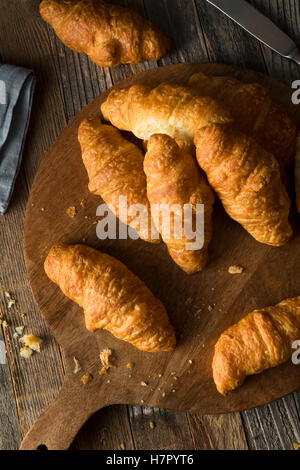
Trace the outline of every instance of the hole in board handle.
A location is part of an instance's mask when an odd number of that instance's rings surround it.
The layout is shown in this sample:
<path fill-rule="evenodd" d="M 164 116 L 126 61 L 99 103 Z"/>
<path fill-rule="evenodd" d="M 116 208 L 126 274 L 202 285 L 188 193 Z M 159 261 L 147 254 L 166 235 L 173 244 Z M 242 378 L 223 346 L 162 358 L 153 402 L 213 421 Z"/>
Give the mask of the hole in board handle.
<path fill-rule="evenodd" d="M 40 444 L 36 449 L 38 451 L 48 451 L 48 447 L 44 444 Z"/>

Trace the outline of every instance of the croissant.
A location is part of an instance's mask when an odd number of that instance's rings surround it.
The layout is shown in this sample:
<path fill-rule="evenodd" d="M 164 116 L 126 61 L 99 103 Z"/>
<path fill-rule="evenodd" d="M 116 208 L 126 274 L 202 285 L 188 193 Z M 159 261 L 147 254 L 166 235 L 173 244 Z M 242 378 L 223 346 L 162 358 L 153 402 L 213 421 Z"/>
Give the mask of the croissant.
<path fill-rule="evenodd" d="M 119 129 L 133 132 L 137 138 L 147 141 L 154 134 L 166 134 L 173 138 L 192 142 L 196 130 L 211 123 L 226 123 L 232 120 L 228 111 L 216 101 L 209 97 L 201 97 L 190 88 L 169 83 L 163 83 L 154 88 L 146 84 L 139 84 L 126 89 L 113 89 L 105 102 L 100 107 L 105 120 L 109 121 Z"/>
<path fill-rule="evenodd" d="M 195 138 L 195 144 L 197 148 L 197 159 L 200 166 L 206 173 L 209 182 L 220 198 L 226 211 L 231 218 L 238 222 L 258 241 L 269 245 L 278 246 L 284 245 L 292 236 L 292 230 L 288 220 L 290 207 L 290 201 L 285 188 L 281 182 L 279 164 L 275 158 L 261 147 L 251 138 L 239 132 L 232 126 L 211 125 L 197 132 Z"/>
<path fill-rule="evenodd" d="M 199 93 L 216 98 L 225 104 L 231 112 L 238 130 L 252 137 L 264 148 L 275 156 L 282 167 L 289 166 L 293 163 L 295 153 L 297 132 L 297 125 L 290 117 L 273 102 L 267 89 L 256 83 L 244 83 L 234 78 L 219 76 L 207 76 L 202 73 L 197 73 L 192 76 L 189 81 L 189 85 L 196 88 Z"/>
<path fill-rule="evenodd" d="M 284 300 L 275 306 L 257 310 L 249 314 L 236 324 L 227 329 L 220 337 L 215 346 L 215 351 L 212 365 L 214 381 L 219 392 L 224 395 L 242 385 L 247 376 L 257 374 L 271 367 L 275 367 L 288 361 L 292 353 L 292 343 L 300 338 L 300 297 Z"/>
<path fill-rule="evenodd" d="M 53 27 L 57 35 L 66 46 L 78 52 L 84 52 L 97 64 L 104 67 L 110 67 L 125 63 L 137 63 L 147 60 L 158 60 L 170 50 L 170 42 L 155 25 L 135 12 L 120 6 L 108 4 L 98 0 L 43 0 L 40 5 L 40 12 L 43 19 Z"/>
<path fill-rule="evenodd" d="M 170 351 L 174 349 L 176 343 L 174 330 L 170 323 L 164 306 L 150 291 L 142 281 L 137 277 L 123 264 L 115 258 L 84 245 L 76 245 L 56 244 L 51 249 L 45 261 L 44 268 L 48 277 L 61 288 L 62 292 L 84 309 L 85 321 L 87 329 L 92 332 L 98 329 L 106 329 L 116 337 L 130 343 L 140 350 L 152 352 L 159 351 Z"/>
<path fill-rule="evenodd" d="M 84 119 L 79 127 L 78 136 L 82 152 L 82 158 L 89 177 L 89 190 L 93 193 L 102 197 L 114 213 L 124 223 L 134 228 L 144 240 L 156 243 L 160 241 L 154 224 L 151 225 L 150 208 L 146 192 L 146 177 L 143 168 L 144 155 L 138 147 L 125 139 L 119 131 L 111 126 L 102 124 L 99 118 Z M 124 214 L 120 211 L 120 197 L 126 197 L 126 210 Z M 136 224 L 135 215 L 128 210 L 135 205 L 138 213 L 139 224 Z"/>
<path fill-rule="evenodd" d="M 214 196 L 199 168 L 190 148 L 180 146 L 170 137 L 166 135 L 153 135 L 148 142 L 147 151 L 144 162 L 144 168 L 147 179 L 147 194 L 152 208 L 154 204 L 162 204 L 162 210 L 158 213 L 152 210 L 152 214 L 156 226 L 160 232 L 164 241 L 167 245 L 170 255 L 173 259 L 186 273 L 191 274 L 203 269 L 208 259 L 208 246 L 212 236 L 212 207 L 214 200 Z M 198 249 L 191 249 L 191 244 L 196 238 L 187 238 L 184 229 L 184 204 L 190 204 L 192 208 L 190 225 L 195 232 L 196 209 L 196 204 L 204 204 L 204 234 L 201 233 L 202 226 L 196 228 L 199 233 L 199 238 L 204 235 L 203 245 Z M 162 219 L 167 220 L 170 215 L 170 233 L 164 233 Z M 178 221 L 178 228 L 183 231 L 177 234 L 174 228 L 175 220 Z M 180 209 L 174 210 L 174 204 Z"/>

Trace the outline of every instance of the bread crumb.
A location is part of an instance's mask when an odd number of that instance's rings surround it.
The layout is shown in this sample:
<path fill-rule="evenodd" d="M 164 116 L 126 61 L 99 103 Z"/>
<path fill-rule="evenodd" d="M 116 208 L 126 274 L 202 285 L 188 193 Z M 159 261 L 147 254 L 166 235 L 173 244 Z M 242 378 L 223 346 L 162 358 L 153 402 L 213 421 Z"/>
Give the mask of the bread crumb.
<path fill-rule="evenodd" d="M 26 346 L 33 350 L 33 351 L 40 352 L 40 346 L 43 340 L 33 334 L 27 334 L 29 335 L 25 335 L 19 339 Z"/>
<path fill-rule="evenodd" d="M 0 326 L 1 324 L 4 329 L 8 328 L 9 325 L 8 324 L 6 320 L 1 320 L 0 318 Z"/>
<path fill-rule="evenodd" d="M 82 208 L 86 207 L 87 201 L 86 199 L 82 199 L 80 203 L 81 207 L 84 207 Z"/>
<path fill-rule="evenodd" d="M 107 348 L 100 352 L 100 359 L 103 367 L 102 368 L 99 372 L 100 375 L 106 374 L 110 368 L 114 368 L 117 366 L 116 365 L 109 361 L 115 360 L 113 359 L 115 358 L 111 357 L 112 353 L 112 350 Z"/>
<path fill-rule="evenodd" d="M 121 450 L 125 450 L 125 445 L 123 441 L 120 445 Z"/>
<path fill-rule="evenodd" d="M 228 268 L 228 273 L 231 274 L 241 274 L 244 270 L 244 268 L 238 265 L 233 265 Z"/>
<path fill-rule="evenodd" d="M 172 393 L 175 393 L 177 391 L 174 389 L 172 389 Z"/>
<path fill-rule="evenodd" d="M 127 363 L 127 366 L 125 366 L 129 369 L 133 368 L 134 367 L 134 363 Z"/>
<path fill-rule="evenodd" d="M 74 218 L 77 214 L 77 210 L 75 206 L 70 206 L 67 210 L 66 212 L 67 214 L 70 218 Z"/>
<path fill-rule="evenodd" d="M 107 382 L 107 384 L 111 383 L 111 380 L 107 380 L 106 384 Z"/>
<path fill-rule="evenodd" d="M 208 311 L 210 311 L 210 313 L 213 309 L 213 306 L 209 305 L 208 307 Z"/>
<path fill-rule="evenodd" d="M 166 393 L 164 391 L 162 394 L 163 399 L 166 395 Z"/>
<path fill-rule="evenodd" d="M 16 301 L 16 300 L 12 298 L 10 293 L 6 291 L 5 292 L 5 296 L 7 299 L 7 305 L 9 309 L 14 305 L 15 305 Z"/>
<path fill-rule="evenodd" d="M 300 450 L 300 444 L 296 443 L 293 443 L 294 450 Z"/>
<path fill-rule="evenodd" d="M 142 398 L 141 400 L 141 404 L 144 404 L 144 400 Z"/>
<path fill-rule="evenodd" d="M 85 373 L 81 378 L 82 383 L 85 385 L 87 385 L 93 378 L 91 374 L 89 373 Z"/>
<path fill-rule="evenodd" d="M 45 208 L 43 207 L 40 209 L 43 213 L 45 210 Z"/>
<path fill-rule="evenodd" d="M 33 354 L 33 350 L 26 346 L 20 349 L 20 356 L 26 359 L 27 359 Z"/>
<path fill-rule="evenodd" d="M 79 362 L 77 358 L 75 357 L 73 357 L 73 359 L 75 366 L 73 372 L 73 374 L 77 374 L 80 370 L 81 372 L 81 367 Z"/>
<path fill-rule="evenodd" d="M 162 376 L 161 372 L 159 375 L 158 373 L 158 377 L 161 378 Z"/>
<path fill-rule="evenodd" d="M 21 336 L 23 333 L 25 326 L 21 325 L 23 326 L 19 326 L 15 328 L 15 330 L 17 334 L 17 335 Z"/>
<path fill-rule="evenodd" d="M 144 381 L 141 381 L 141 386 L 146 387 L 148 386 L 148 383 Z"/>
<path fill-rule="evenodd" d="M 189 305 L 193 302 L 193 298 L 191 297 L 190 297 L 186 299 L 185 304 L 185 305 Z"/>
<path fill-rule="evenodd" d="M 188 363 L 191 364 L 194 362 L 192 360 L 188 360 Z"/>
<path fill-rule="evenodd" d="M 155 423 L 152 421 L 150 421 L 149 424 L 150 429 L 154 429 L 155 427 Z"/>

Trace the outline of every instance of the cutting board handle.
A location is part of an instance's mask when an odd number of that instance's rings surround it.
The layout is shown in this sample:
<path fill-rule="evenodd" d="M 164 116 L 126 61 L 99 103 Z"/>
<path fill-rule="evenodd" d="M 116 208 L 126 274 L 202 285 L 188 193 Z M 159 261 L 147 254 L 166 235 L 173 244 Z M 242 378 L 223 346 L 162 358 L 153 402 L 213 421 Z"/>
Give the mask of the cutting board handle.
<path fill-rule="evenodd" d="M 20 450 L 65 450 L 69 448 L 80 429 L 93 413 L 101 408 L 101 403 L 96 408 L 94 403 L 90 403 L 86 392 L 79 389 L 74 385 L 74 381 L 66 380 L 63 385 L 57 397 L 53 402 L 38 419 L 26 435 L 21 445 Z"/>

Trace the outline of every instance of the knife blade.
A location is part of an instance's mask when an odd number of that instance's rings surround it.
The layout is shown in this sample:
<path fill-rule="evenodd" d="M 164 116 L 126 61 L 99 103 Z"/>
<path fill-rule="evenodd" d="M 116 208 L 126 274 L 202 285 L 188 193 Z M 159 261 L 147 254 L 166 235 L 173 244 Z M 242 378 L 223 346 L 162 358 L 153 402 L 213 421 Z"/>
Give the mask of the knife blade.
<path fill-rule="evenodd" d="M 300 66 L 300 51 L 294 41 L 269 19 L 258 10 L 245 0 L 206 0 L 211 4 L 217 8 L 253 36 L 267 46 L 284 57 L 295 61 Z"/>

